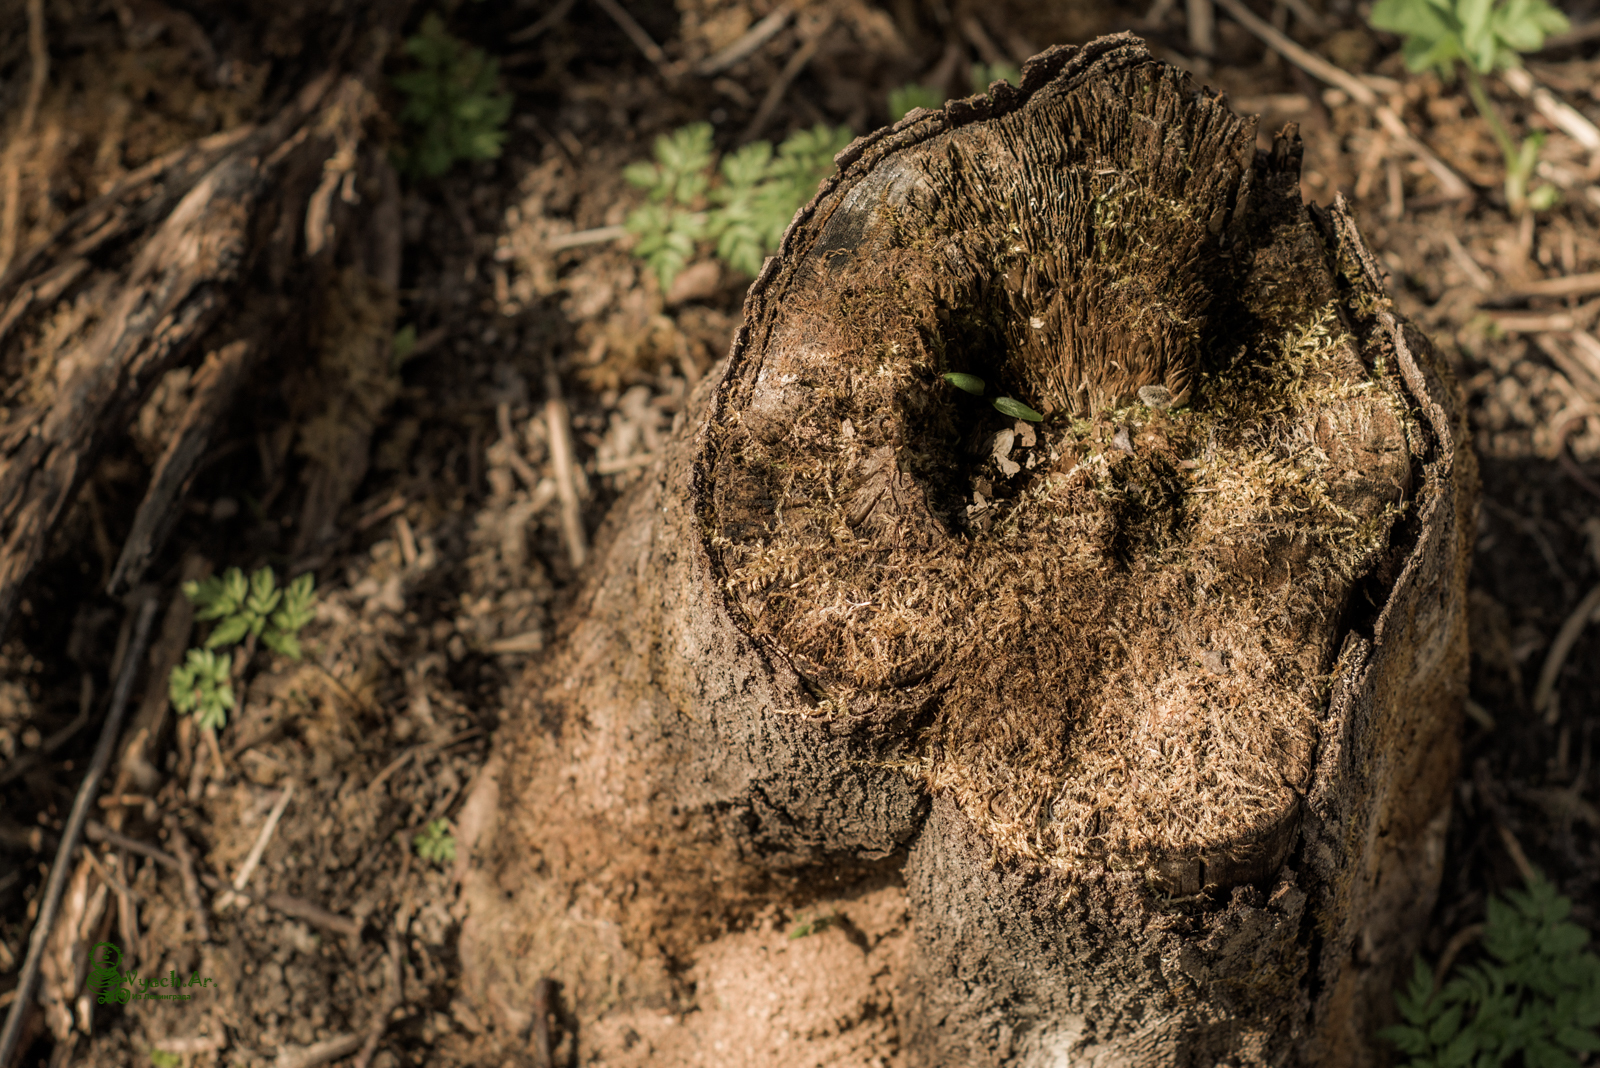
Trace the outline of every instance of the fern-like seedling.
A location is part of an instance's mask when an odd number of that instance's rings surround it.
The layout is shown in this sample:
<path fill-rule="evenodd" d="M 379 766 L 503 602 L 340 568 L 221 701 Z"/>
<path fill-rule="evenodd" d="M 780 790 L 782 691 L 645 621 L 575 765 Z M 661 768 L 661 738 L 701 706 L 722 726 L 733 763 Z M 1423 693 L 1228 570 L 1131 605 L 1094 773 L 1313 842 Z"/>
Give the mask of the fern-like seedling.
<path fill-rule="evenodd" d="M 1378 1032 L 1409 1057 L 1408 1068 L 1491 1068 L 1511 1062 L 1530 1068 L 1578 1068 L 1575 1054 L 1600 1051 L 1600 959 L 1586 948 L 1590 932 L 1568 920 L 1572 903 L 1540 876 L 1527 887 L 1490 900 L 1482 940 L 1488 959 L 1456 968 L 1453 977 L 1436 990 L 1432 972 L 1418 956 L 1410 984 L 1396 996 L 1404 1023 Z"/>
<path fill-rule="evenodd" d="M 297 634 L 315 615 L 314 575 L 302 574 L 283 589 L 277 588 L 271 567 L 263 567 L 247 579 L 240 568 L 231 568 L 222 575 L 185 583 L 182 588 L 187 598 L 197 606 L 196 620 L 217 622 L 200 649 L 190 649 L 186 663 L 173 669 L 169 679 L 169 694 L 173 707 L 182 715 L 199 709 L 201 727 L 223 727 L 227 711 L 235 706 L 230 680 L 230 659 L 213 651 L 255 637 L 272 650 L 297 660 L 303 655 Z"/>
<path fill-rule="evenodd" d="M 231 657 L 217 655 L 212 650 L 189 649 L 185 663 L 174 668 L 169 678 L 169 701 L 178 714 L 198 713 L 198 725 L 203 729 L 209 728 L 220 729 L 226 722 L 226 712 L 236 706 L 230 682 Z"/>
<path fill-rule="evenodd" d="M 433 821 L 426 825 L 422 833 L 417 834 L 413 839 L 413 844 L 417 854 L 424 861 L 442 866 L 454 862 L 456 854 L 456 843 L 454 837 L 448 833 L 449 821 L 441 818 Z"/>
<path fill-rule="evenodd" d="M 459 160 L 487 160 L 499 157 L 512 104 L 510 95 L 495 92 L 498 70 L 496 61 L 447 32 L 442 17 L 431 12 L 423 21 L 418 33 L 405 41 L 404 49 L 417 65 L 416 69 L 393 77 L 391 82 L 407 99 L 399 114 L 400 121 L 412 128 L 413 136 L 403 160 L 404 169 L 433 178 L 444 174 Z"/>
<path fill-rule="evenodd" d="M 708 123 L 695 123 L 656 139 L 653 162 L 638 162 L 624 169 L 625 180 L 647 191 L 648 201 L 630 213 L 624 227 L 638 238 L 634 250 L 656 274 L 663 290 L 669 289 L 673 280 L 693 258 L 701 240 L 715 241 L 716 255 L 733 270 L 754 275 L 767 255 L 776 249 L 795 212 L 813 195 L 819 182 L 833 169 L 833 158 L 852 138 L 849 129 L 820 126 L 794 134 L 774 150 L 769 142 L 757 141 L 723 157 L 713 185 L 712 131 Z"/>

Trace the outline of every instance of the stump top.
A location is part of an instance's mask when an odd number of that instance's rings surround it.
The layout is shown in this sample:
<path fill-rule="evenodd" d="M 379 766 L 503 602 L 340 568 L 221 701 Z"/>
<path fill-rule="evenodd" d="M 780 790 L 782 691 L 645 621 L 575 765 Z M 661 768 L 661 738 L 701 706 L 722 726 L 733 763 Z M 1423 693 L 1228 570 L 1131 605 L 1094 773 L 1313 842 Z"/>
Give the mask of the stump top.
<path fill-rule="evenodd" d="M 736 621 L 815 684 L 819 713 L 893 724 L 912 751 L 883 749 L 953 796 L 1003 851 L 1068 869 L 1084 863 L 1140 866 L 1169 888 L 1194 889 L 1278 862 L 1292 832 L 1344 606 L 1387 544 L 1412 474 L 1409 403 L 1391 365 L 1356 324 L 1380 297 L 1337 263 L 1298 197 L 1298 143 L 1291 131 L 1258 155 L 1253 124 L 1124 37 L 1076 49 L 1055 49 L 1028 64 L 1022 88 L 915 114 L 866 145 L 791 229 L 779 258 L 757 283 L 697 461 L 707 546 Z M 1006 417 L 991 404 L 1001 394 L 1044 413 L 1042 423 Z M 976 375 L 988 389 L 981 399 L 951 387 L 945 373 Z"/>

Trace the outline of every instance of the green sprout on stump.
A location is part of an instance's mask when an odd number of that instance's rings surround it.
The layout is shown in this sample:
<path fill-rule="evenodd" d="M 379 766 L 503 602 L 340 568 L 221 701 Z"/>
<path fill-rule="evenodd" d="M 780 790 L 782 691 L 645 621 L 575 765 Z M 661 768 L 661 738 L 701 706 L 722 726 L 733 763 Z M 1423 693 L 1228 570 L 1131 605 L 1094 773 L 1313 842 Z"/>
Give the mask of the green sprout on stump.
<path fill-rule="evenodd" d="M 638 240 L 633 251 L 656 273 L 664 291 L 693 258 L 701 241 L 715 242 L 716 255 L 733 270 L 752 275 L 758 273 L 765 257 L 775 250 L 796 211 L 815 193 L 818 183 L 834 170 L 833 157 L 854 138 L 849 128 L 820 126 L 793 134 L 774 150 L 770 142 L 756 141 L 724 156 L 716 168 L 709 123 L 694 123 L 655 140 L 654 162 L 640 161 L 623 170 L 626 181 L 648 191 L 648 202 L 631 212 L 624 225 Z"/>
<path fill-rule="evenodd" d="M 498 75 L 497 62 L 449 33 L 439 15 L 431 12 L 423 21 L 418 33 L 404 41 L 405 52 L 417 63 L 417 69 L 391 78 L 392 85 L 408 98 L 399 114 L 400 121 L 412 128 L 413 136 L 402 163 L 406 170 L 429 177 L 443 176 L 458 160 L 487 160 L 499 157 L 512 104 L 511 96 L 493 91 Z"/>
<path fill-rule="evenodd" d="M 448 833 L 449 821 L 443 818 L 432 821 L 425 826 L 424 830 L 413 838 L 413 845 L 418 856 L 424 861 L 442 866 L 454 862 L 456 854 L 456 842 L 453 836 Z"/>
<path fill-rule="evenodd" d="M 1410 984 L 1396 996 L 1404 1023 L 1378 1033 L 1410 1057 L 1409 1068 L 1497 1068 L 1518 1055 L 1524 1068 L 1577 1068 L 1575 1054 L 1600 1051 L 1600 958 L 1584 948 L 1591 934 L 1568 919 L 1573 903 L 1536 875 L 1524 891 L 1510 890 L 1503 900 L 1492 896 L 1481 940 L 1488 957 L 1483 962 L 1455 968 L 1452 978 L 1436 990 L 1432 972 L 1419 955 Z"/>
<path fill-rule="evenodd" d="M 1459 61 L 1471 100 L 1488 125 L 1507 166 L 1504 192 L 1511 212 L 1520 217 L 1527 209 L 1546 210 L 1554 204 L 1560 192 L 1552 185 L 1529 186 L 1545 136 L 1536 130 L 1519 144 L 1512 137 L 1486 91 L 1481 77 L 1520 65 L 1519 53 L 1539 50 L 1546 36 L 1569 29 L 1567 17 L 1543 0 L 1377 0 L 1368 19 L 1374 28 L 1402 35 L 1405 64 L 1413 73 L 1433 69 L 1446 79 L 1454 76 Z"/>
<path fill-rule="evenodd" d="M 1007 416 L 1033 422 L 1042 422 L 1044 415 L 1010 397 L 992 398 L 991 403 L 996 410 Z M 967 393 L 977 396 L 982 396 L 986 390 L 986 384 L 983 379 L 973 375 L 961 373 L 947 373 L 941 376 L 945 381 Z"/>
<path fill-rule="evenodd" d="M 200 649 L 190 649 L 184 664 L 174 667 L 169 678 L 169 698 L 174 709 L 181 714 L 198 713 L 199 727 L 217 729 L 225 725 L 227 710 L 236 707 L 231 684 L 231 659 L 213 651 L 248 639 L 247 650 L 253 651 L 256 639 L 277 653 L 299 660 L 303 652 L 296 633 L 314 618 L 314 576 L 307 572 L 283 588 L 277 588 L 271 567 L 263 567 L 247 580 L 240 568 L 231 568 L 222 576 L 187 582 L 182 587 L 185 596 L 197 606 L 196 620 L 218 622 Z"/>

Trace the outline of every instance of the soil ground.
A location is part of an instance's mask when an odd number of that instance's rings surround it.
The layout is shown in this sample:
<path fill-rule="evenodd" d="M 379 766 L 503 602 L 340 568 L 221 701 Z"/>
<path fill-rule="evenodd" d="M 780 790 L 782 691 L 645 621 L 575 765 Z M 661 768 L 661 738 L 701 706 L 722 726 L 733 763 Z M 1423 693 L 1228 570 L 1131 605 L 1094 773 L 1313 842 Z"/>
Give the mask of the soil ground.
<path fill-rule="evenodd" d="M 1394 40 L 1370 32 L 1348 0 L 1330 0 L 1313 24 L 1281 4 L 1276 17 L 1294 39 L 1349 70 L 1392 79 L 1397 110 L 1415 135 L 1475 186 L 1475 196 L 1453 201 L 1363 106 L 1309 78 L 1224 17 L 1211 59 L 1192 58 L 1182 3 L 1133 8 L 1088 3 L 814 0 L 747 58 L 712 76 L 693 68 L 776 8 L 769 0 L 628 0 L 627 9 L 666 55 L 658 67 L 598 4 L 489 2 L 449 10 L 451 30 L 497 56 L 516 105 L 501 158 L 406 186 L 401 317 L 418 335 L 336 550 L 316 560 L 288 557 L 298 428 L 270 366 L 190 489 L 179 526 L 152 572 L 169 598 L 184 566 L 314 568 L 322 598 L 303 664 L 259 655 L 239 710 L 218 738 L 225 765 L 196 765 L 193 731 L 179 731 L 147 792 L 120 797 L 122 834 L 173 853 L 187 843 L 202 871 L 232 879 L 291 782 L 293 787 L 249 890 L 289 895 L 365 926 L 357 939 L 261 903 L 212 904 L 207 940 L 175 868 L 125 852 L 126 908 L 87 875 L 68 892 L 67 914 L 88 940 L 118 940 L 142 975 L 210 975 L 219 983 L 190 1002 L 93 1008 L 90 1036 L 55 1042 L 43 1013 L 18 1064 L 307 1065 L 329 1060 L 324 1042 L 386 1024 L 370 1065 L 478 1065 L 502 1047 L 461 992 L 455 869 L 417 858 L 410 840 L 432 819 L 456 821 L 521 671 L 552 642 L 575 585 L 557 499 L 539 486 L 553 471 L 544 406 L 552 374 L 569 405 L 589 534 L 681 417 L 686 395 L 727 350 L 747 281 L 706 259 L 667 295 L 622 242 L 563 243 L 555 238 L 620 223 L 641 196 L 620 175 L 663 131 L 708 119 L 721 150 L 825 121 L 863 132 L 887 120 L 886 92 L 911 80 L 962 82 L 972 61 L 1017 61 L 1044 46 L 1131 28 L 1248 111 L 1262 113 L 1262 134 L 1298 121 L 1306 144 L 1304 195 L 1353 200 L 1401 308 L 1448 353 L 1469 400 L 1485 486 L 1472 588 L 1472 695 L 1445 872 L 1425 951 L 1470 959 L 1488 895 L 1518 885 L 1531 863 L 1573 900 L 1576 921 L 1600 931 L 1600 777 L 1594 753 L 1600 714 L 1600 624 L 1586 626 L 1559 665 L 1549 714 L 1532 700 L 1557 632 L 1600 578 L 1600 347 L 1590 382 L 1551 356 L 1552 338 L 1597 328 L 1600 286 L 1573 297 L 1519 297 L 1533 282 L 1600 271 L 1600 161 L 1498 80 L 1490 85 L 1516 130 L 1549 129 L 1541 173 L 1564 193 L 1554 210 L 1513 221 L 1500 197 L 1500 153 L 1460 87 L 1405 73 Z M 0 999 L 15 985 L 59 831 L 91 751 L 131 613 L 101 592 L 186 381 L 174 371 L 87 479 L 0 650 Z M 558 1049 L 575 1064 L 898 1064 L 893 997 L 906 920 L 900 887 L 882 880 L 788 912 L 771 911 L 705 948 L 655 1010 L 617 1013 Z M 79 1 L 48 6 L 52 71 L 32 132 L 6 141 L 19 207 L 0 243 L 24 250 L 107 182 L 167 149 L 251 117 L 273 55 L 271 37 L 204 39 L 217 26 L 199 5 Z M 1533 77 L 1591 120 L 1600 120 L 1600 37 L 1530 56 Z M 9 115 L 29 79 L 23 4 L 0 2 L 0 88 Z M 798 74 L 785 68 L 805 38 L 821 41 Z M 1592 0 L 1567 8 L 1580 27 L 1600 16 Z M 404 947 L 402 975 L 388 974 L 390 940 Z"/>

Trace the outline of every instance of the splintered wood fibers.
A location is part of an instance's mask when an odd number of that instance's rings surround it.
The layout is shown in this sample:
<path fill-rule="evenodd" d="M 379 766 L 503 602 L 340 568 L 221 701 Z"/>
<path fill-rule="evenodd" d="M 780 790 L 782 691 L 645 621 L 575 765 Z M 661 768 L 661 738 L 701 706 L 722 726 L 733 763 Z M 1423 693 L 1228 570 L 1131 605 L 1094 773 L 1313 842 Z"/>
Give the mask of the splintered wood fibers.
<path fill-rule="evenodd" d="M 817 702 L 801 714 L 877 720 L 916 739 L 911 769 L 933 791 L 948 791 L 1001 852 L 1071 871 L 1086 863 L 1161 872 L 1177 857 L 1268 871 L 1292 836 L 1343 610 L 1405 512 L 1413 421 L 1393 366 L 1358 354 L 1335 265 L 1298 206 L 1298 183 L 1257 181 L 1254 127 L 1175 72 L 1146 66 L 930 140 L 882 163 L 844 198 L 850 223 L 826 227 L 795 268 L 731 395 L 715 434 L 713 552 L 748 631 L 812 681 Z M 966 372 L 1047 415 L 1043 424 L 1018 423 L 942 381 L 944 372 Z"/>

